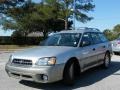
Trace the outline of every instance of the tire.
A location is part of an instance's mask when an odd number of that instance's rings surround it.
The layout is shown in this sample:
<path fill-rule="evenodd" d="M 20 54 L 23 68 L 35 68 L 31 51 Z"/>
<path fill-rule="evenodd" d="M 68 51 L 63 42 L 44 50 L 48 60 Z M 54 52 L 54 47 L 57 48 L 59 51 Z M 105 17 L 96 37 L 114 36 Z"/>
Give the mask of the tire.
<path fill-rule="evenodd" d="M 119 54 L 120 56 L 120 51 Z"/>
<path fill-rule="evenodd" d="M 113 51 L 114 55 L 118 55 L 116 54 L 118 53 L 114 52 Z"/>
<path fill-rule="evenodd" d="M 120 52 L 114 52 L 114 55 L 120 55 Z"/>
<path fill-rule="evenodd" d="M 68 62 L 65 67 L 63 78 L 63 80 L 64 84 L 69 85 L 73 85 L 74 83 L 74 77 L 75 79 L 74 70 L 74 62 Z"/>
<path fill-rule="evenodd" d="M 110 54 L 108 53 L 106 53 L 104 58 L 104 62 L 103 67 L 105 68 L 109 68 L 111 60 Z"/>

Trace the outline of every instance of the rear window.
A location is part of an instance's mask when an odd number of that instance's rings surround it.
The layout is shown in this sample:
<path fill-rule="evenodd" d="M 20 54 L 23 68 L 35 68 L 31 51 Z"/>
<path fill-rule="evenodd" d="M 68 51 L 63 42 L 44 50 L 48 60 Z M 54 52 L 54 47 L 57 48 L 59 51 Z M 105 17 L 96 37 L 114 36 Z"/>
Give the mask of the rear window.
<path fill-rule="evenodd" d="M 98 44 L 102 42 L 98 34 L 99 33 L 91 33 L 91 38 L 92 36 L 93 42 L 94 44 Z"/>
<path fill-rule="evenodd" d="M 102 42 L 107 42 L 109 40 L 103 35 L 105 34 L 100 33 L 98 34 Z"/>

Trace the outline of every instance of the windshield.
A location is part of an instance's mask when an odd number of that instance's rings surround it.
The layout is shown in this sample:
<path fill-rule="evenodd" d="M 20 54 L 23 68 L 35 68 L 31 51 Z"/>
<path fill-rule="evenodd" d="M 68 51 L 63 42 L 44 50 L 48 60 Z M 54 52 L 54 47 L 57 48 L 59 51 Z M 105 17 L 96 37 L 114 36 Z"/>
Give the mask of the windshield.
<path fill-rule="evenodd" d="M 75 47 L 79 44 L 78 43 L 81 36 L 81 34 L 79 33 L 58 33 L 60 34 L 55 34 L 51 36 L 47 39 L 45 40 L 44 45 L 45 46 L 71 46 Z"/>

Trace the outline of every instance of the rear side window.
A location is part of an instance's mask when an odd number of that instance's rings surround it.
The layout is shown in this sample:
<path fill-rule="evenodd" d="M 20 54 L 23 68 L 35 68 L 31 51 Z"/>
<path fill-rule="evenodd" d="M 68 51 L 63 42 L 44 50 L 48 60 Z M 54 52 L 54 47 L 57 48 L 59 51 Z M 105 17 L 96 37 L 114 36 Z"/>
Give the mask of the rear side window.
<path fill-rule="evenodd" d="M 84 33 L 80 44 L 81 47 L 88 46 L 92 44 L 92 39 L 90 33 Z M 83 44 L 84 44 L 84 45 L 83 46 Z"/>
<path fill-rule="evenodd" d="M 104 34 L 100 33 L 98 34 L 102 42 L 107 42 L 108 41 L 106 37 L 105 38 Z"/>
<path fill-rule="evenodd" d="M 91 38 L 92 36 L 93 42 L 94 44 L 98 44 L 102 42 L 98 34 L 99 33 L 91 33 Z"/>

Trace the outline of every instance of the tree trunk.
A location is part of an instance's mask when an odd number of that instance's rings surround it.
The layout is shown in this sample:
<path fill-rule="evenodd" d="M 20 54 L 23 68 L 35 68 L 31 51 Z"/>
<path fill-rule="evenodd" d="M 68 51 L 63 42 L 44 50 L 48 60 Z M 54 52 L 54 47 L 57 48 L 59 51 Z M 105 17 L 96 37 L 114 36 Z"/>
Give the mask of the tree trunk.
<path fill-rule="evenodd" d="M 27 37 L 28 34 L 27 31 L 23 31 L 23 36 L 26 37 Z"/>
<path fill-rule="evenodd" d="M 66 19 L 65 22 L 65 30 L 69 29 L 68 28 L 68 19 Z"/>
<path fill-rule="evenodd" d="M 47 36 L 47 33 L 45 32 L 43 32 L 43 34 L 44 40 Z"/>
<path fill-rule="evenodd" d="M 44 40 L 47 36 L 47 32 L 45 28 L 44 27 L 43 34 Z"/>

